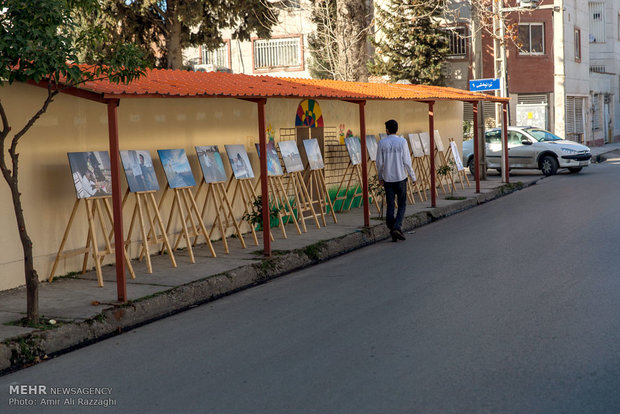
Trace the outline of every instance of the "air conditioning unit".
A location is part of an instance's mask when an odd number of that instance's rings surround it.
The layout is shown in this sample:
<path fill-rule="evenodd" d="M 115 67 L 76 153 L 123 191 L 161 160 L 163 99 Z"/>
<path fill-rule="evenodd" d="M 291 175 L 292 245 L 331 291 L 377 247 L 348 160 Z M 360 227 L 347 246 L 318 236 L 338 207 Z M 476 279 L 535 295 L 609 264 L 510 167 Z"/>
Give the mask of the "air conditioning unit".
<path fill-rule="evenodd" d="M 518 1 L 519 7 L 532 9 L 538 7 L 540 0 L 520 0 Z"/>
<path fill-rule="evenodd" d="M 216 65 L 212 64 L 197 64 L 193 66 L 193 70 L 195 71 L 208 72 L 213 72 L 217 71 L 217 69 Z"/>

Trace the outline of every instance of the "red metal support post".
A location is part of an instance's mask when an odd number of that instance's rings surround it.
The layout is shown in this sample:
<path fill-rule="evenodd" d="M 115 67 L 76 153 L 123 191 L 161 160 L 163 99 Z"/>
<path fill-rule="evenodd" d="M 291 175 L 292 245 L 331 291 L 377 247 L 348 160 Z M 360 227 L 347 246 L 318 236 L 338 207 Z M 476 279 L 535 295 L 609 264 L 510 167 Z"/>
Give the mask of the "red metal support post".
<path fill-rule="evenodd" d="M 263 98 L 256 101 L 258 105 L 258 118 L 259 138 L 260 160 L 261 184 L 262 209 L 263 223 L 263 234 L 264 254 L 267 258 L 271 256 L 270 220 L 269 198 L 268 181 L 266 137 L 266 132 L 265 109 L 266 99 Z"/>
<path fill-rule="evenodd" d="M 430 173 L 431 201 L 431 207 L 436 207 L 436 183 L 435 176 L 436 172 L 435 167 L 435 151 L 434 128 L 434 101 L 428 102 L 429 110 L 428 108 L 429 120 L 429 126 L 430 148 Z"/>
<path fill-rule="evenodd" d="M 118 125 L 117 108 L 119 104 L 119 100 L 107 101 L 109 140 L 110 161 L 112 188 L 112 198 L 114 225 L 114 238 L 117 292 L 118 302 L 127 302 L 127 293 L 125 271 L 124 244 L 122 210 L 122 203 L 119 152 Z"/>
<path fill-rule="evenodd" d="M 509 159 L 508 136 L 507 126 L 508 126 L 507 108 L 508 102 L 503 102 L 502 106 L 503 118 L 502 127 L 502 131 L 504 159 L 504 164 L 503 168 L 504 174 L 503 173 L 505 183 L 509 183 Z"/>
<path fill-rule="evenodd" d="M 366 101 L 360 101 L 359 104 L 360 133 L 362 157 L 362 181 L 363 203 L 364 227 L 370 227 L 369 214 L 369 203 L 368 180 L 368 164 L 366 155 L 366 136 L 365 113 L 365 107 Z"/>
<path fill-rule="evenodd" d="M 479 153 L 479 140 L 480 138 L 478 132 L 478 109 L 479 101 L 472 102 L 473 106 L 473 125 L 474 133 L 473 137 L 474 141 L 473 145 L 474 151 L 475 178 L 476 184 L 476 193 L 480 193 L 480 176 Z"/>

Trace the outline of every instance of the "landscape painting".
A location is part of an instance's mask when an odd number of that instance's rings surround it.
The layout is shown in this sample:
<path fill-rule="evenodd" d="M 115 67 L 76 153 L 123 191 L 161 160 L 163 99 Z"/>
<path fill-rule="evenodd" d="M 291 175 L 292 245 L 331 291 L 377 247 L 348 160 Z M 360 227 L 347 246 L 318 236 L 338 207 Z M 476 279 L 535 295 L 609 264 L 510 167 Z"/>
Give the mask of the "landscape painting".
<path fill-rule="evenodd" d="M 103 196 L 112 196 L 110 159 L 107 151 L 101 151 L 99 152 L 73 152 L 67 153 L 77 195 L 78 199 Z"/>
<path fill-rule="evenodd" d="M 419 134 L 415 133 L 413 134 L 409 134 L 408 136 L 411 148 L 413 155 L 415 158 L 424 157 L 424 150 L 420 139 Z"/>
<path fill-rule="evenodd" d="M 204 179 L 206 183 L 224 182 L 227 178 L 221 155 L 217 146 L 196 146 L 195 149 L 203 174 Z"/>
<path fill-rule="evenodd" d="M 362 160 L 361 155 L 361 144 L 359 138 L 355 137 L 345 138 L 345 143 L 352 165 L 356 165 L 360 164 Z"/>
<path fill-rule="evenodd" d="M 269 142 L 266 144 L 267 150 L 267 164 L 268 176 L 279 176 L 283 175 L 283 171 L 277 151 L 273 142 Z M 255 144 L 257 152 L 260 158 L 260 148 L 259 144 Z"/>
<path fill-rule="evenodd" d="M 163 167 L 170 188 L 178 188 L 193 187 L 196 183 L 186 154 L 184 149 L 167 149 L 163 150 L 158 150 L 159 157 Z"/>
<path fill-rule="evenodd" d="M 430 137 L 428 133 L 426 132 L 420 132 L 419 134 L 420 140 L 422 144 L 423 150 L 425 155 L 430 155 Z"/>
<path fill-rule="evenodd" d="M 152 159 L 148 151 L 140 150 L 130 150 L 126 151 L 120 151 L 120 155 L 130 192 L 137 192 L 156 191 L 160 189 L 154 168 Z"/>
<path fill-rule="evenodd" d="M 324 164 L 319 145 L 317 139 L 307 139 L 303 141 L 304 147 L 309 164 L 311 170 L 318 170 L 324 168 Z"/>
<path fill-rule="evenodd" d="M 279 146 L 286 169 L 286 171 L 290 173 L 293 172 L 304 171 L 303 162 L 299 150 L 295 141 L 291 140 L 292 141 L 283 141 L 279 142 Z"/>
<path fill-rule="evenodd" d="M 245 146 L 241 145 L 225 145 L 226 152 L 230 162 L 233 173 L 236 179 L 243 179 L 254 178 L 254 173 L 246 151 Z"/>

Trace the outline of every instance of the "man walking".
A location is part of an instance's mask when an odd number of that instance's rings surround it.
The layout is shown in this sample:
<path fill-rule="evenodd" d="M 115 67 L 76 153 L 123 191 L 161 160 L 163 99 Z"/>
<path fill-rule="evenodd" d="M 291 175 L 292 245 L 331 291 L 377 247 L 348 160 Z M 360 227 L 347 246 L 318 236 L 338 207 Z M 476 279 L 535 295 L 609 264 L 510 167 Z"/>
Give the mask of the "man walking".
<path fill-rule="evenodd" d="M 415 173 L 411 165 L 412 163 L 407 143 L 405 139 L 396 135 L 398 128 L 398 123 L 394 120 L 390 120 L 385 123 L 386 129 L 387 137 L 379 141 L 378 146 L 376 161 L 379 183 L 384 186 L 387 206 L 386 217 L 386 223 L 391 235 L 393 243 L 399 240 L 406 240 L 401 228 L 402 222 L 404 217 L 407 199 L 407 176 L 408 174 L 415 183 L 416 179 Z M 396 216 L 394 214 L 396 197 L 398 208 Z"/>

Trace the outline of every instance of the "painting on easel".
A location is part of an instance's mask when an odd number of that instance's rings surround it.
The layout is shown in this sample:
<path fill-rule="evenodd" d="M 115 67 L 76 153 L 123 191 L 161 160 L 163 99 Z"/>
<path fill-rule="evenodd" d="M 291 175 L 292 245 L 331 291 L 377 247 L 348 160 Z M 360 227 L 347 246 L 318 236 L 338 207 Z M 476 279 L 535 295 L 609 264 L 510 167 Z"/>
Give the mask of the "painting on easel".
<path fill-rule="evenodd" d="M 360 164 L 362 159 L 361 156 L 361 144 L 359 138 L 355 137 L 345 138 L 345 143 L 352 165 L 356 165 Z"/>
<path fill-rule="evenodd" d="M 217 146 L 196 146 L 195 148 L 203 174 L 206 183 L 222 182 L 226 181 L 227 178 L 221 155 Z"/>
<path fill-rule="evenodd" d="M 418 134 L 409 134 L 408 136 L 411 148 L 413 155 L 415 158 L 424 157 L 425 154 L 423 149 L 421 140 L 420 139 Z"/>
<path fill-rule="evenodd" d="M 283 175 L 283 171 L 275 146 L 273 142 L 269 142 L 266 144 L 267 152 L 267 164 L 268 176 L 279 176 Z M 255 143 L 257 152 L 260 158 L 260 145 Z"/>
<path fill-rule="evenodd" d="M 321 153 L 319 145 L 317 139 L 307 139 L 302 141 L 303 142 L 309 164 L 311 170 L 318 170 L 324 168 L 324 162 Z"/>
<path fill-rule="evenodd" d="M 298 148 L 296 142 L 291 140 L 292 141 L 283 141 L 279 142 L 279 146 L 286 169 L 288 173 L 303 171 L 304 168 L 300 153 Z"/>
<path fill-rule="evenodd" d="M 376 161 L 376 158 L 378 146 L 375 135 L 367 135 L 366 138 L 366 145 L 368 152 L 371 161 Z"/>
<path fill-rule="evenodd" d="M 187 157 L 184 149 L 167 149 L 165 150 L 157 150 L 167 179 L 169 187 L 173 189 L 177 188 L 192 187 L 196 185 L 194 177 Z"/>
<path fill-rule="evenodd" d="M 159 190 L 159 184 L 155 172 L 152 159 L 148 151 L 143 151 L 130 150 L 126 151 L 120 151 L 120 155 L 130 192 L 136 192 L 155 191 Z"/>
<path fill-rule="evenodd" d="M 110 159 L 107 151 L 100 151 L 98 152 L 73 152 L 67 153 L 77 195 L 77 199 L 82 199 L 101 196 L 111 196 L 112 192 Z"/>
<path fill-rule="evenodd" d="M 245 146 L 241 145 L 225 145 L 225 147 L 234 175 L 236 179 L 243 179 L 254 178 L 254 173 L 246 151 Z"/>

